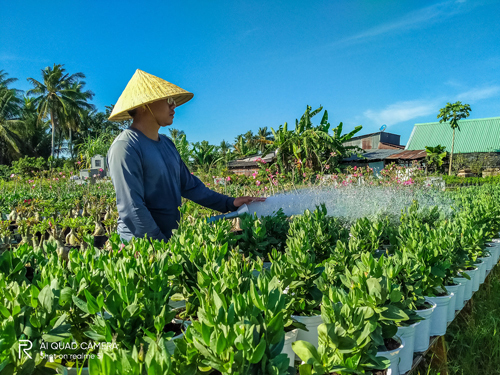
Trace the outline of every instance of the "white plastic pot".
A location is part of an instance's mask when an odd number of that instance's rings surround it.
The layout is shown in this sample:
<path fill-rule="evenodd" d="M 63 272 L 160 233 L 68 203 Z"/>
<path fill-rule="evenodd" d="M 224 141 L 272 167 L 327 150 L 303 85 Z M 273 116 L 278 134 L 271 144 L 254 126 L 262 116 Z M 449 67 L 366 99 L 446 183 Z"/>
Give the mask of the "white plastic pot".
<path fill-rule="evenodd" d="M 492 243 L 493 247 L 489 247 L 488 249 L 490 252 L 493 258 L 492 262 L 494 267 L 498 262 L 498 261 L 500 254 L 500 243 Z"/>
<path fill-rule="evenodd" d="M 476 263 L 476 267 L 477 265 L 479 269 L 479 283 L 478 288 L 479 290 L 479 286 L 484 283 L 486 276 L 486 265 L 485 260 L 482 259 L 484 258 L 477 258 L 477 262 L 482 262 L 479 264 Z"/>
<path fill-rule="evenodd" d="M 292 343 L 296 341 L 299 329 L 295 329 L 293 330 L 285 333 L 285 343 L 283 349 L 281 353 L 283 354 L 287 354 L 290 360 L 289 365 L 290 366 L 294 366 L 295 357 L 295 353 L 292 349 Z"/>
<path fill-rule="evenodd" d="M 404 348 L 405 344 L 404 339 L 395 335 L 394 340 L 400 342 L 400 346 L 396 349 L 389 351 L 383 351 L 377 353 L 377 357 L 384 357 L 390 361 L 390 365 L 387 370 L 387 374 L 394 374 L 392 375 L 400 374 L 399 368 L 400 356 L 400 351 Z"/>
<path fill-rule="evenodd" d="M 452 279 L 454 282 L 460 284 L 456 294 L 455 306 L 455 310 L 458 311 L 462 309 L 464 307 L 465 303 L 465 293 L 467 285 L 470 281 L 464 277 L 457 277 Z M 471 295 L 472 293 L 472 288 L 471 290 Z"/>
<path fill-rule="evenodd" d="M 435 303 L 437 305 L 433 314 L 431 321 L 430 336 L 440 336 L 445 335 L 447 326 L 448 308 L 450 301 L 452 297 L 452 293 L 449 293 L 448 295 L 440 297 L 424 297 L 429 302 Z"/>
<path fill-rule="evenodd" d="M 477 274 L 479 273 L 479 268 L 474 268 L 476 269 L 463 271 L 463 272 L 467 274 L 470 278 L 469 282 L 466 285 L 464 295 L 464 302 L 465 302 L 471 299 L 474 291 L 475 281 L 476 283 L 476 277 L 478 278 Z"/>
<path fill-rule="evenodd" d="M 318 346 L 318 331 L 317 329 L 319 325 L 323 323 L 321 315 L 311 316 L 299 316 L 291 315 L 296 321 L 305 325 L 308 331 L 303 330 L 299 330 L 297 337 L 297 340 L 302 340 L 310 343 L 317 348 Z"/>
<path fill-rule="evenodd" d="M 427 350 L 429 346 L 430 342 L 430 327 L 433 314 L 435 309 L 437 305 L 431 302 L 432 307 L 427 309 L 421 310 L 415 310 L 416 314 L 425 319 L 420 322 L 420 324 L 417 331 L 416 329 L 415 335 L 414 352 L 423 352 Z"/>
<path fill-rule="evenodd" d="M 489 256 L 482 257 L 478 258 L 478 259 L 482 260 L 485 264 L 485 268 L 486 272 L 492 269 L 493 265 L 493 258 L 490 254 Z"/>
<path fill-rule="evenodd" d="M 398 328 L 397 336 L 404 340 L 404 347 L 400 350 L 399 355 L 400 359 L 399 366 L 399 374 L 403 374 L 409 371 L 412 367 L 413 363 L 413 359 L 415 338 L 415 333 L 417 329 L 421 322 L 420 321 L 409 326 L 403 326 Z"/>
<path fill-rule="evenodd" d="M 479 262 L 476 265 L 475 263 L 475 267 L 477 267 L 477 271 L 472 275 L 474 275 L 473 282 L 472 291 L 475 292 L 479 290 L 479 286 L 481 285 L 481 269 L 483 264 L 485 263 Z"/>
<path fill-rule="evenodd" d="M 448 291 L 452 296 L 449 303 L 448 307 L 447 322 L 451 322 L 454 320 L 456 307 L 457 295 L 460 285 L 461 284 L 456 284 L 458 285 L 446 286 L 446 288 Z"/>

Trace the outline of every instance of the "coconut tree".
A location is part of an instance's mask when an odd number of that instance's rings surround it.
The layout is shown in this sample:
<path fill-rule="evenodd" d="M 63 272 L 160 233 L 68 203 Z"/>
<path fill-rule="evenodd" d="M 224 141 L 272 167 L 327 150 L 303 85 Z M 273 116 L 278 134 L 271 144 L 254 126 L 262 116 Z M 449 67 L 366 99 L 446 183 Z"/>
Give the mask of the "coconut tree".
<path fill-rule="evenodd" d="M 15 129 L 16 132 L 23 141 L 22 146 L 22 153 L 34 157 L 44 157 L 46 158 L 50 156 L 49 149 L 51 140 L 48 132 L 49 128 L 48 121 L 38 121 L 38 115 L 36 106 L 33 98 L 24 97 L 24 103 L 22 107 L 20 119 L 22 120 L 17 125 Z"/>
<path fill-rule="evenodd" d="M 256 140 L 257 146 L 260 152 L 264 154 L 265 151 L 272 142 L 273 137 L 272 136 L 272 132 L 267 129 L 269 128 L 265 127 L 259 127 L 258 132 L 257 130 Z"/>
<path fill-rule="evenodd" d="M 52 136 L 51 155 L 54 156 L 55 135 L 56 127 L 64 123 L 70 114 L 74 114 L 83 109 L 91 109 L 91 105 L 85 102 L 88 99 L 82 98 L 82 92 L 75 88 L 75 84 L 86 76 L 79 72 L 71 75 L 67 74 L 62 64 L 54 64 L 53 67 L 47 67 L 42 70 L 42 80 L 41 82 L 33 78 L 26 79 L 33 85 L 32 89 L 28 90 L 27 94 L 34 96 L 40 121 L 48 116 L 50 120 Z"/>
<path fill-rule="evenodd" d="M 73 154 L 73 133 L 78 132 L 83 128 L 84 124 L 83 119 L 84 113 L 95 110 L 95 107 L 91 104 L 87 102 L 92 99 L 95 94 L 89 90 L 84 91 L 85 82 L 81 81 L 72 83 L 69 87 L 70 90 L 74 91 L 74 105 L 69 106 L 65 112 L 61 113 L 61 130 L 68 139 L 68 150 L 72 158 Z"/>
<path fill-rule="evenodd" d="M 8 88 L 8 85 L 17 80 L 14 78 L 6 78 L 7 74 L 3 71 L 0 71 L 0 164 L 2 164 L 5 158 L 12 160 L 20 155 L 20 146 L 23 142 L 17 133 L 16 134 L 15 128 L 19 125 L 21 121 L 19 117 L 21 113 L 21 107 L 22 101 L 18 96 L 18 90 Z"/>
<path fill-rule="evenodd" d="M 442 108 L 437 116 L 438 119 L 440 119 L 439 123 L 448 122 L 448 120 L 453 132 L 452 139 L 452 143 L 450 155 L 449 172 L 451 176 L 453 153 L 454 149 L 455 129 L 460 130 L 458 122 L 459 120 L 464 119 L 468 117 L 471 109 L 469 104 L 463 104 L 459 101 L 452 104 L 448 102 L 446 106 Z"/>

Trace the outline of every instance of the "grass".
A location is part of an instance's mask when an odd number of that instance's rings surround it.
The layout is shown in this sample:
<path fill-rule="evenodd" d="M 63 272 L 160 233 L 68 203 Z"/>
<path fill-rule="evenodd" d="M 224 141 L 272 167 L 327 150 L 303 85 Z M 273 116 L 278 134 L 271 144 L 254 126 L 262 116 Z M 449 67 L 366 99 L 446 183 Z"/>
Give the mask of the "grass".
<path fill-rule="evenodd" d="M 445 338 L 447 353 L 447 364 L 436 360 L 436 353 L 429 353 L 418 370 L 412 374 L 417 375 L 473 375 L 480 374 L 489 375 L 500 374 L 500 267 L 495 267 L 490 274 L 486 281 L 474 295 L 472 299 L 448 328 Z"/>

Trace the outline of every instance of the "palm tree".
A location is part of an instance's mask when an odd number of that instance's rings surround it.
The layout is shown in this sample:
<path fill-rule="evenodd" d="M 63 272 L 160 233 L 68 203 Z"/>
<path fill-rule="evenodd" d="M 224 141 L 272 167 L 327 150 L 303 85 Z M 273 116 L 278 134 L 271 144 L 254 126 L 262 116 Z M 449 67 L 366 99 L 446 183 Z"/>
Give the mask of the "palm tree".
<path fill-rule="evenodd" d="M 75 88 L 75 84 L 85 77 L 84 73 L 67 74 L 62 64 L 54 64 L 52 68 L 48 67 L 42 70 L 42 83 L 32 78 L 27 79 L 35 88 L 28 90 L 27 94 L 35 96 L 35 101 L 37 108 L 39 121 L 49 116 L 51 125 L 52 137 L 51 155 L 54 156 L 55 135 L 56 127 L 64 123 L 70 114 L 78 113 L 82 109 L 90 109 L 91 105 L 86 102 L 86 98 L 82 97 L 82 92 Z"/>
<path fill-rule="evenodd" d="M 14 78 L 4 78 L 8 75 L 2 70 L 0 70 L 0 164 L 2 164 L 5 158 L 12 160 L 20 155 L 20 146 L 22 143 L 21 139 L 14 129 L 21 121 L 19 117 L 21 113 L 21 105 L 22 101 L 18 96 L 18 90 L 8 88 L 9 84 L 18 80 Z"/>
<path fill-rule="evenodd" d="M 267 127 L 259 127 L 256 137 L 256 141 L 257 145 L 258 148 L 261 153 L 264 153 L 268 145 L 272 144 L 272 139 L 273 139 L 271 130 L 270 132 Z"/>
<path fill-rule="evenodd" d="M 47 121 L 41 122 L 38 121 L 38 114 L 32 98 L 28 98 L 24 97 L 24 104 L 21 108 L 18 120 L 12 123 L 11 129 L 17 136 L 22 141 L 19 145 L 20 154 L 25 156 L 36 157 L 46 157 L 50 156 L 49 152 L 50 142 L 50 136 L 48 132 L 49 126 Z"/>
<path fill-rule="evenodd" d="M 83 91 L 83 88 L 86 82 L 80 81 L 74 83 L 68 88 L 75 92 L 75 105 L 70 107 L 67 112 L 62 114 L 61 119 L 61 129 L 69 139 L 68 144 L 68 150 L 72 158 L 73 154 L 73 132 L 79 132 L 83 126 L 83 117 L 85 113 L 95 110 L 95 106 L 86 101 L 93 99 L 94 94 L 91 90 Z"/>

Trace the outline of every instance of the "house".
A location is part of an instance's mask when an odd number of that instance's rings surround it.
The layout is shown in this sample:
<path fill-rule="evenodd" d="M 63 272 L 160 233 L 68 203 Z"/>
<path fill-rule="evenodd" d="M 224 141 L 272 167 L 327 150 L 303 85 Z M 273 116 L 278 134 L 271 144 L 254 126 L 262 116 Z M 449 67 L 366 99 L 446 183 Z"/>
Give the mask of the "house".
<path fill-rule="evenodd" d="M 500 117 L 491 117 L 493 118 L 470 119 L 460 120 L 459 123 L 460 130 L 456 129 L 455 132 L 453 165 L 472 168 L 476 174 L 485 168 L 494 168 L 500 166 Z M 423 154 L 426 147 L 434 147 L 438 145 L 445 146 L 448 153 L 451 152 L 451 148 L 453 131 L 448 123 L 431 122 L 415 124 L 407 145 L 405 150 L 414 151 L 420 150 Z"/>
<path fill-rule="evenodd" d="M 364 150 L 383 149 L 387 149 L 394 150 L 392 149 L 401 150 L 405 148 L 405 146 L 400 144 L 400 135 L 384 132 L 376 132 L 378 133 L 373 133 L 355 137 L 344 143 L 345 146 L 356 146 Z"/>
<path fill-rule="evenodd" d="M 360 156 L 354 155 L 343 159 L 341 167 L 353 166 L 360 167 L 369 167 L 373 169 L 374 174 L 378 174 L 388 163 L 387 158 L 393 155 L 400 153 L 402 151 L 399 149 L 376 149 L 372 150 L 368 150 Z"/>
<path fill-rule="evenodd" d="M 454 153 L 462 153 L 466 154 L 473 153 L 481 153 L 500 152 L 500 117 L 493 118 L 473 119 L 459 120 L 460 132 L 457 128 L 455 132 L 454 149 Z M 432 123 L 425 123 L 415 124 L 407 145 L 405 150 L 425 150 L 426 146 L 434 147 L 438 145 L 445 146 L 447 151 L 450 152 L 451 148 L 453 131 L 448 123 L 430 122 Z"/>
<path fill-rule="evenodd" d="M 258 154 L 250 156 L 240 159 L 228 162 L 228 169 L 232 172 L 236 174 L 249 176 L 256 171 L 260 170 L 257 160 L 262 160 L 269 164 L 273 163 L 276 159 L 276 150 L 265 155 L 258 155 Z"/>

